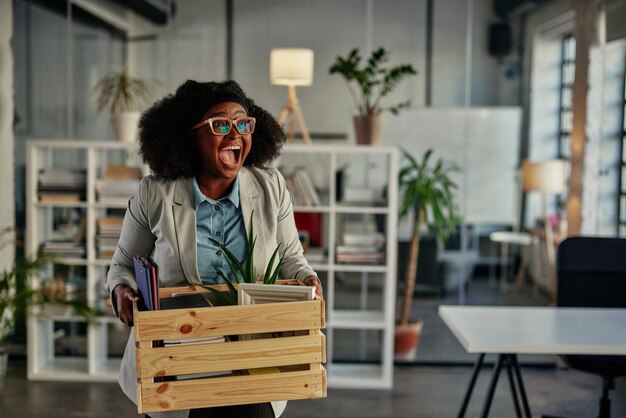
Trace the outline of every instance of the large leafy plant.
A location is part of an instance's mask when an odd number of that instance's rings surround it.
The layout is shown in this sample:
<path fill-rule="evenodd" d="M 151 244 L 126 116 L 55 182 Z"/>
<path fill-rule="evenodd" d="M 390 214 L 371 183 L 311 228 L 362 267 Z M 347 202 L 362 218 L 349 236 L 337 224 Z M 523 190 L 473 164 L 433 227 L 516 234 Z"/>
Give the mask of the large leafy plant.
<path fill-rule="evenodd" d="M 417 74 L 416 70 L 409 64 L 403 64 L 389 68 L 382 67 L 389 60 L 389 54 L 383 47 L 373 51 L 364 66 L 360 68 L 362 59 L 358 49 L 354 47 L 346 57 L 338 56 L 329 70 L 329 74 L 339 74 L 345 79 L 349 91 L 355 103 L 358 112 L 361 116 L 379 114 L 386 110 L 396 114 L 402 109 L 410 106 L 410 100 L 386 107 L 382 107 L 380 103 L 383 98 L 393 91 L 402 80 L 408 76 Z M 356 83 L 358 92 L 352 86 L 352 82 Z"/>
<path fill-rule="evenodd" d="M 399 175 L 399 182 L 402 192 L 400 211 L 400 218 L 406 218 L 412 211 L 414 216 L 408 261 L 406 266 L 405 277 L 405 289 L 400 318 L 402 324 L 408 323 L 414 290 L 419 252 L 419 242 L 422 231 L 426 230 L 436 235 L 439 240 L 445 240 L 461 221 L 454 193 L 457 187 L 450 175 L 461 170 L 453 161 L 445 161 L 440 158 L 431 165 L 432 149 L 427 150 L 419 162 L 408 152 L 402 148 L 402 153 L 407 162 L 401 169 Z"/>
<path fill-rule="evenodd" d="M 33 287 L 29 285 L 30 279 L 43 271 L 53 260 L 46 256 L 37 255 L 28 257 L 18 255 L 11 268 L 0 273 L 0 345 L 13 329 L 19 310 L 34 306 L 42 306 L 48 303 L 53 303 L 65 305 L 71 307 L 90 322 L 97 316 L 102 315 L 101 311 L 91 307 L 84 301 L 67 299 L 65 294 L 48 292 L 46 287 Z M 15 232 L 13 228 L 5 228 L 0 233 L 0 252 L 8 246 L 18 244 L 17 240 L 12 238 Z"/>
<path fill-rule="evenodd" d="M 122 70 L 110 73 L 99 81 L 94 88 L 97 95 L 97 106 L 99 113 L 109 106 L 110 114 L 121 112 L 137 110 L 140 104 L 151 99 L 153 95 L 150 86 L 145 80 L 130 75 L 124 67 Z"/>
<path fill-rule="evenodd" d="M 246 283 L 256 283 L 256 271 L 253 259 L 256 242 L 253 223 L 251 214 L 249 234 L 248 235 L 248 251 L 246 257 L 245 266 L 237 258 L 223 243 L 210 237 L 210 239 L 213 243 L 218 246 L 224 255 L 234 280 L 234 285 L 224 272 L 218 271 L 218 275 L 223 279 L 228 288 L 228 292 L 223 292 L 209 286 L 204 287 L 214 293 L 230 304 L 237 305 L 237 291 L 235 284 Z M 275 284 L 282 266 L 284 257 L 284 253 L 279 258 L 280 243 L 272 255 L 263 277 L 263 284 Z"/>

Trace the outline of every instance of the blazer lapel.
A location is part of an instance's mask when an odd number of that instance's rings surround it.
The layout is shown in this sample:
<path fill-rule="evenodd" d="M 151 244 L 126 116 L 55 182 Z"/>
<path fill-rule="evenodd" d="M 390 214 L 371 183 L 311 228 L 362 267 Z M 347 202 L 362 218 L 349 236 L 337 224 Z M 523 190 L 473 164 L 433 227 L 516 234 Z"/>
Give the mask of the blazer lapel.
<path fill-rule="evenodd" d="M 252 174 L 245 167 L 240 170 L 240 203 L 246 231 L 246 236 L 249 236 L 251 224 L 250 222 L 252 218 L 253 230 L 256 241 L 253 259 L 257 278 L 264 273 L 267 261 L 266 250 L 266 244 L 264 234 L 264 222 L 258 187 Z"/>
<path fill-rule="evenodd" d="M 196 215 L 191 180 L 187 178 L 176 179 L 173 201 L 173 212 L 176 238 L 177 240 L 180 263 L 186 278 L 192 284 L 200 284 L 201 282 L 197 266 L 196 221 Z"/>

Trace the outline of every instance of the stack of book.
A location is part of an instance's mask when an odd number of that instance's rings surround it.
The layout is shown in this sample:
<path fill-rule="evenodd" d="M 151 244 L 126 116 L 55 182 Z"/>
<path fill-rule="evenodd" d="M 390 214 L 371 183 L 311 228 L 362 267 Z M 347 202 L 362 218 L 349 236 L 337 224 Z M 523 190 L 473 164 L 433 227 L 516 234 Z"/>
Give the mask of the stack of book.
<path fill-rule="evenodd" d="M 96 250 L 99 258 L 111 258 L 116 248 L 121 232 L 123 220 L 123 217 L 102 217 L 97 219 Z"/>
<path fill-rule="evenodd" d="M 58 241 L 48 241 L 42 244 L 42 253 L 47 256 L 55 258 L 69 258 L 73 259 L 80 258 L 84 258 L 86 254 L 86 248 L 84 242 Z"/>
<path fill-rule="evenodd" d="M 138 167 L 134 167 L 115 165 L 108 165 L 104 171 L 102 179 L 96 181 L 96 190 L 98 194 L 98 198 L 99 202 L 109 204 L 126 204 L 130 198 L 137 192 L 142 175 L 141 171 Z"/>
<path fill-rule="evenodd" d="M 385 241 L 383 233 L 343 233 L 343 245 L 336 246 L 336 256 L 337 262 L 345 263 L 381 264 L 385 262 L 385 254 L 384 249 Z"/>
<path fill-rule="evenodd" d="M 53 169 L 44 169 L 39 171 L 38 180 L 38 199 L 42 202 L 79 202 L 85 200 L 86 182 L 86 171 L 82 170 L 60 169 L 57 168 Z"/>
<path fill-rule="evenodd" d="M 281 172 L 285 178 L 287 187 L 292 196 L 293 204 L 296 206 L 320 206 L 321 203 L 319 194 L 307 170 L 302 167 L 298 167 L 290 174 L 281 169 Z"/>

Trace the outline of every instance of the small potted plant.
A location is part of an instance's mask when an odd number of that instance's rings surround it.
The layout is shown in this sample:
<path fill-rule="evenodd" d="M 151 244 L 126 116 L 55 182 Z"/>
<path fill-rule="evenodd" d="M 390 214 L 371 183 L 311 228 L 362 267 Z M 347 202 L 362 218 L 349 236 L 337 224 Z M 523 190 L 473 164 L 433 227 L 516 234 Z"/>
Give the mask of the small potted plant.
<path fill-rule="evenodd" d="M 460 171 L 458 167 L 454 162 L 447 162 L 440 158 L 435 163 L 431 165 L 432 149 L 427 150 L 419 162 L 408 152 L 402 148 L 402 153 L 407 161 L 406 165 L 401 168 L 399 175 L 399 184 L 402 192 L 400 211 L 400 218 L 404 218 L 412 212 L 414 213 L 411 239 L 405 273 L 405 284 L 400 315 L 396 323 L 395 336 L 395 359 L 410 360 L 414 358 L 423 324 L 421 320 L 410 318 L 410 314 L 415 284 L 419 252 L 420 237 L 424 233 L 434 234 L 438 240 L 443 241 L 460 224 L 461 220 L 455 200 L 454 192 L 457 186 L 450 177 L 452 173 Z"/>
<path fill-rule="evenodd" d="M 389 111 L 396 116 L 401 109 L 410 106 L 410 100 L 398 103 L 394 105 L 383 107 L 380 100 L 392 92 L 405 77 L 417 74 L 416 70 L 409 64 L 403 64 L 388 68 L 382 66 L 388 61 L 389 53 L 383 48 L 375 49 L 362 68 L 360 51 L 356 48 L 351 50 L 347 57 L 338 56 L 329 70 L 329 74 L 340 74 L 346 82 L 349 91 L 355 103 L 358 114 L 354 118 L 355 131 L 357 143 L 362 144 L 375 144 L 379 142 L 382 123 L 381 112 Z M 352 86 L 352 82 L 357 84 L 358 92 Z"/>
<path fill-rule="evenodd" d="M 152 99 L 153 95 L 149 84 L 144 80 L 140 78 L 132 76 L 127 72 L 126 68 L 122 68 L 120 71 L 112 72 L 99 81 L 94 87 L 97 97 L 97 106 L 99 113 L 108 107 L 115 134 L 118 140 L 125 142 L 133 142 L 136 140 L 139 118 L 141 113 L 139 109 L 142 104 Z"/>

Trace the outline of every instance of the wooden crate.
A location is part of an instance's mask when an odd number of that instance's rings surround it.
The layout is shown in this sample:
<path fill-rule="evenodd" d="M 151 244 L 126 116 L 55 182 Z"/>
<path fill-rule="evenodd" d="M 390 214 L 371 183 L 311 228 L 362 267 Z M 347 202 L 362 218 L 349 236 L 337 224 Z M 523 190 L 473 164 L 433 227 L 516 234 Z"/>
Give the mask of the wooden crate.
<path fill-rule="evenodd" d="M 134 318 L 137 366 L 137 397 L 138 413 L 143 413 L 256 403 L 285 400 L 312 399 L 326 397 L 326 371 L 322 364 L 326 362 L 326 341 L 321 329 L 325 327 L 324 300 L 318 299 L 311 301 L 288 302 L 254 305 L 175 309 L 158 311 L 137 311 L 135 306 Z M 153 347 L 153 342 L 163 340 L 261 333 L 281 333 L 269 338 L 162 347 Z M 235 375 L 207 377 L 190 380 L 173 380 L 173 376 L 222 371 L 239 371 Z M 207 291 L 200 287 L 161 288 L 160 297 L 168 297 L 173 293 Z"/>

